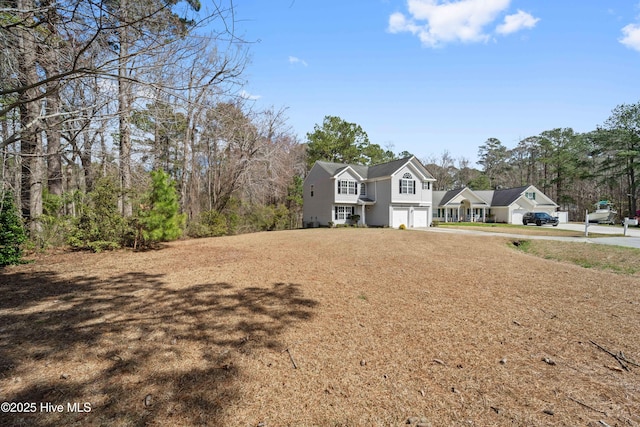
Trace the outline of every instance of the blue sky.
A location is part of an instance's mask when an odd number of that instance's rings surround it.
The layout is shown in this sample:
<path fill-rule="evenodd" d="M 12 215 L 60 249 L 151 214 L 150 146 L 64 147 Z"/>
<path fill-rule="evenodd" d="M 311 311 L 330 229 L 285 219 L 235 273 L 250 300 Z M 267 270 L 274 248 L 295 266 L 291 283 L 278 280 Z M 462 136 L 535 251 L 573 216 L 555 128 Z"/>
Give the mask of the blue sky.
<path fill-rule="evenodd" d="M 235 0 L 236 32 L 252 43 L 250 50 L 251 60 L 246 72 L 247 85 L 242 90 L 254 99 L 257 107 L 286 107 L 290 125 L 302 141 L 326 115 L 334 115 L 362 126 L 372 142 L 385 147 L 392 144 L 395 152 L 407 150 L 422 160 L 448 150 L 455 158 L 465 157 L 475 163 L 479 146 L 492 136 L 511 149 L 522 139 L 558 127 L 570 127 L 579 133 L 592 130 L 607 119 L 615 105 L 640 102 L 640 5 L 639 1 L 465 0 L 445 2 L 441 0 L 323 0 Z"/>

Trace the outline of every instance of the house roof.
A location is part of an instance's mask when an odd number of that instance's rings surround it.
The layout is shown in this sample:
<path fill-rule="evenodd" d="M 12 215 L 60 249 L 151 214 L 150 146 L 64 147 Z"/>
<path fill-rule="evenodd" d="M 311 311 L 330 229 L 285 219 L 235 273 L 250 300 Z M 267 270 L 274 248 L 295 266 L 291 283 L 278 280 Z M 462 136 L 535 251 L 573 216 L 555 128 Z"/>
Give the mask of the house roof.
<path fill-rule="evenodd" d="M 328 162 L 324 161 L 318 161 L 315 163 L 325 170 L 331 175 L 335 176 L 346 169 L 351 168 L 364 179 L 372 179 L 390 176 L 399 169 L 415 157 L 408 157 L 372 166 Z M 420 172 L 428 179 L 433 179 L 432 175 L 422 166 L 420 162 L 416 160 L 420 168 Z"/>
<path fill-rule="evenodd" d="M 390 176 L 399 169 L 407 163 L 411 158 L 404 158 L 396 160 L 389 162 L 380 164 L 369 167 L 369 178 L 378 178 L 383 177 Z"/>
<path fill-rule="evenodd" d="M 442 199 L 439 203 L 439 205 L 446 205 L 449 201 L 455 197 L 463 191 L 465 187 L 462 188 L 446 191 Z"/>
<path fill-rule="evenodd" d="M 444 206 L 461 193 L 466 190 L 471 192 L 488 205 L 492 207 L 504 207 L 509 206 L 518 200 L 529 189 L 537 189 L 532 185 L 499 190 L 472 190 L 467 187 L 441 192 L 435 191 L 433 196 L 434 202 L 437 206 Z M 538 190 L 543 199 L 536 202 L 537 206 L 557 206 L 551 199 Z M 546 203 L 542 200 L 547 200 L 551 203 Z"/>
<path fill-rule="evenodd" d="M 529 186 L 524 186 L 523 187 L 509 188 L 511 189 L 494 190 L 491 202 L 491 206 L 508 206 L 515 202 Z"/>

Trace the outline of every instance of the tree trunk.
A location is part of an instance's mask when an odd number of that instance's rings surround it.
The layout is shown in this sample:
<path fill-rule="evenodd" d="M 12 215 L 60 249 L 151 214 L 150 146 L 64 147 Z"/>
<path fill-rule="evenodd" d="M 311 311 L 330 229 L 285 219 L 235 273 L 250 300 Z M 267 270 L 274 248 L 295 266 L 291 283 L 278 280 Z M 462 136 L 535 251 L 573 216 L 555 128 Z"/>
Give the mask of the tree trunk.
<path fill-rule="evenodd" d="M 63 191 L 62 163 L 61 152 L 61 130 L 60 132 L 61 118 L 57 115 L 60 111 L 60 99 L 56 83 L 51 83 L 47 85 L 48 96 L 46 100 L 47 114 L 46 124 L 47 146 L 48 187 L 48 192 L 54 195 L 61 196 Z"/>
<path fill-rule="evenodd" d="M 61 104 L 59 89 L 59 84 L 55 79 L 46 84 L 46 115 L 47 157 L 48 189 L 49 193 L 61 197 L 63 190 L 62 162 L 61 147 L 61 135 L 62 117 L 60 116 Z M 50 38 L 49 45 L 45 51 L 45 72 L 48 77 L 55 75 L 59 70 L 57 66 L 61 48 L 60 38 L 56 27 L 59 21 L 53 0 L 48 0 L 43 4 L 49 8 L 47 23 L 47 27 L 51 37 Z"/>
<path fill-rule="evenodd" d="M 41 225 L 38 219 L 42 213 L 42 169 L 40 165 L 42 161 L 42 139 L 38 136 L 40 129 L 38 104 L 35 100 L 38 95 L 38 89 L 27 89 L 19 95 L 20 107 L 20 136 L 22 162 L 21 195 L 22 214 L 28 220 L 32 237 L 37 237 L 41 231 Z M 36 39 L 32 29 L 24 29 L 19 40 L 18 68 L 21 87 L 27 87 L 37 82 L 38 78 L 36 68 Z M 24 11 L 34 10 L 33 0 L 19 0 L 18 9 Z M 25 17 L 25 24 L 31 20 Z"/>
<path fill-rule="evenodd" d="M 132 182 L 131 175 L 131 136 L 130 125 L 131 103 L 131 85 L 128 79 L 128 71 L 129 39 L 128 22 L 120 22 L 121 27 L 118 32 L 119 44 L 118 88 L 119 116 L 119 133 L 120 177 L 122 193 L 121 202 L 121 212 L 126 217 L 132 216 L 132 203 L 130 198 L 130 194 Z M 127 21 L 128 0 L 120 0 L 120 9 L 123 17 L 122 20 Z"/>

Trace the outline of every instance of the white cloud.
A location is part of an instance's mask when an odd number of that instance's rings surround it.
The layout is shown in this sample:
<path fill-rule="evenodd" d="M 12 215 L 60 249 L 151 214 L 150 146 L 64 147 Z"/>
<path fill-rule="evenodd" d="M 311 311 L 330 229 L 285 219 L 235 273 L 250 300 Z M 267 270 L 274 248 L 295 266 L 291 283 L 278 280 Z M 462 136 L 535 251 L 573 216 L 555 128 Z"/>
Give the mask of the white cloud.
<path fill-rule="evenodd" d="M 239 94 L 240 97 L 246 100 L 257 100 L 261 98 L 261 96 L 259 95 L 253 95 L 248 92 L 244 90 L 241 90 L 241 91 Z"/>
<path fill-rule="evenodd" d="M 635 50 L 640 51 L 640 24 L 630 24 L 622 28 L 623 37 L 618 41 L 628 47 Z"/>
<path fill-rule="evenodd" d="M 461 42 L 465 43 L 478 42 L 487 42 L 491 37 L 484 29 L 496 20 L 498 16 L 506 11 L 510 4 L 510 0 L 460 0 L 456 1 L 442 0 L 407 0 L 408 16 L 400 12 L 393 13 L 389 19 L 388 31 L 392 33 L 409 32 L 419 37 L 423 44 L 430 47 L 437 47 L 450 42 Z M 523 28 L 530 28 L 539 20 L 524 12 L 519 11 L 518 13 L 505 18 L 505 23 L 498 28 L 503 28 L 504 34 Z"/>
<path fill-rule="evenodd" d="M 289 62 L 290 64 L 294 64 L 298 63 L 306 67 L 308 66 L 307 62 L 297 57 L 293 56 L 289 56 Z"/>
<path fill-rule="evenodd" d="M 530 14 L 520 10 L 515 14 L 505 16 L 503 24 L 499 25 L 496 29 L 496 32 L 504 35 L 513 33 L 519 31 L 523 29 L 530 29 L 534 27 L 540 19 L 534 17 Z"/>

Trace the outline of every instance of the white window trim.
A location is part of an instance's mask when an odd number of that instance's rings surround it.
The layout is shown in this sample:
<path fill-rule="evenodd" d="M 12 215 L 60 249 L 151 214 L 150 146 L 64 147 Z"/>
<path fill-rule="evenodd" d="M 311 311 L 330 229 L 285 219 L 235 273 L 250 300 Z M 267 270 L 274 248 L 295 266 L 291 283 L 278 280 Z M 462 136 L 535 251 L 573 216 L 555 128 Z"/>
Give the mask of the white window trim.
<path fill-rule="evenodd" d="M 415 194 L 414 187 L 415 189 L 415 180 L 405 179 L 401 179 L 400 182 L 400 194 Z"/>
<path fill-rule="evenodd" d="M 338 194 L 352 195 L 356 195 L 358 194 L 357 189 L 357 181 L 351 180 L 339 180 L 338 183 Z"/>
<path fill-rule="evenodd" d="M 335 207 L 334 220 L 347 220 L 349 216 L 353 215 L 355 211 L 354 206 L 339 205 Z"/>

